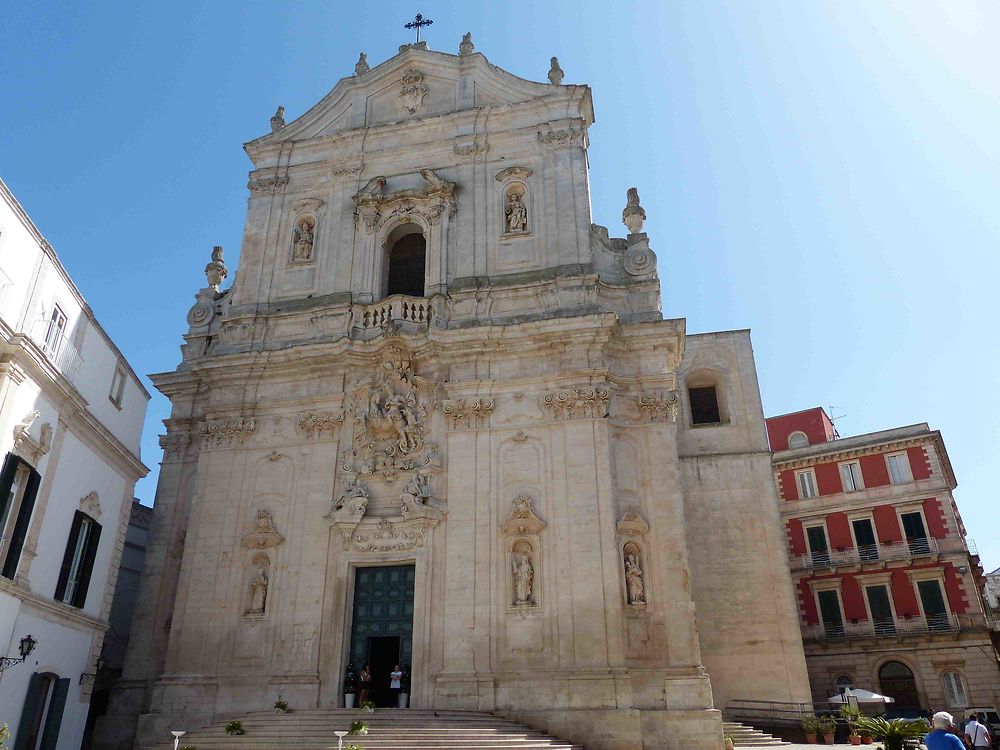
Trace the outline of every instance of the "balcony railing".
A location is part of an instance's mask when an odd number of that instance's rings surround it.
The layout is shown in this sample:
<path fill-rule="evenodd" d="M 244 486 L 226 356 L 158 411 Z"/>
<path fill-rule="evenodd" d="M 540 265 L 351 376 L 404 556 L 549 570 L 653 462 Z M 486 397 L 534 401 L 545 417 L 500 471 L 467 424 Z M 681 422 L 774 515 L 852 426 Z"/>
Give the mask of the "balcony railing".
<path fill-rule="evenodd" d="M 400 295 L 393 295 L 378 302 L 365 305 L 354 305 L 352 312 L 352 326 L 361 330 L 376 329 L 390 323 L 411 323 L 419 325 L 429 325 L 433 312 L 431 302 L 428 298 Z"/>
<path fill-rule="evenodd" d="M 978 555 L 974 540 L 955 537 L 948 539 L 918 538 L 881 544 L 867 545 L 841 550 L 824 550 L 810 552 L 793 558 L 794 567 L 807 569 L 826 568 L 835 568 L 843 566 L 855 566 L 863 564 L 928 556 L 934 556 L 942 552 L 967 552 L 971 555 Z"/>
<path fill-rule="evenodd" d="M 926 617 L 898 618 L 886 620 L 862 621 L 855 623 L 836 623 L 807 626 L 803 627 L 803 635 L 806 639 L 823 640 L 843 640 L 925 634 L 957 632 L 960 628 L 959 620 L 954 614 L 945 613 Z"/>
<path fill-rule="evenodd" d="M 1000 632 L 1000 613 L 991 613 L 987 615 L 987 621 L 989 629 L 993 631 Z"/>
<path fill-rule="evenodd" d="M 83 363 L 83 359 L 68 337 L 61 333 L 54 332 L 51 328 L 51 321 L 47 319 L 41 319 L 36 321 L 32 328 L 30 336 L 58 370 L 71 381 L 75 380 Z"/>

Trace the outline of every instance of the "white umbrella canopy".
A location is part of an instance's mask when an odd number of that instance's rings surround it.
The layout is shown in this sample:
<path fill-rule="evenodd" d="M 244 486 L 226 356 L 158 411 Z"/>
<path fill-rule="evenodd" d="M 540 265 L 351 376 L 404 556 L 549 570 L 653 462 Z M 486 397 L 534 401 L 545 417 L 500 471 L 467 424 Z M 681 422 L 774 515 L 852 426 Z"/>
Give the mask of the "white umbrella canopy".
<path fill-rule="evenodd" d="M 895 702 L 893 698 L 871 691 L 863 689 L 850 689 L 841 694 L 828 698 L 829 703 L 843 704 L 848 702 L 849 697 L 853 696 L 860 703 L 881 703 L 883 704 Z"/>

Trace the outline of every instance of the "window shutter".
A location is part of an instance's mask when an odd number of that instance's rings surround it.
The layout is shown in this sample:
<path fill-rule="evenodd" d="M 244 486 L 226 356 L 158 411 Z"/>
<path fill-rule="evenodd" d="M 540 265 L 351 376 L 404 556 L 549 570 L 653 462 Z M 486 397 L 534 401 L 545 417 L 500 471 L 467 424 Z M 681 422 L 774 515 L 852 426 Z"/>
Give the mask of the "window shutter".
<path fill-rule="evenodd" d="M 71 526 L 62 564 L 54 597 L 57 601 L 62 602 L 64 597 L 77 540 L 80 530 L 84 515 L 82 512 L 76 510 Z"/>
<path fill-rule="evenodd" d="M 38 673 L 31 673 L 29 685 L 15 739 L 13 750 L 27 750 L 34 721 L 41 709 L 40 702 L 44 698 L 44 694 L 41 690 L 44 678 Z"/>
<path fill-rule="evenodd" d="M 84 557 L 79 581 L 72 605 L 82 609 L 85 605 L 90 582 L 101 534 L 101 525 L 92 520 L 91 530 L 84 553 Z"/>
<path fill-rule="evenodd" d="M 20 461 L 12 454 L 8 453 L 4 461 L 2 470 L 0 470 L 0 518 L 3 518 L 7 503 L 11 486 Z"/>
<path fill-rule="evenodd" d="M 57 742 L 70 682 L 69 678 L 63 678 L 57 680 L 53 690 L 53 694 L 45 722 L 40 750 L 55 750 Z"/>
<path fill-rule="evenodd" d="M 12 534 L 7 556 L 3 566 L 2 575 L 10 580 L 14 579 L 23 547 L 28 531 L 36 495 L 40 481 L 40 476 L 38 472 L 32 469 L 29 475 L 16 522 Z"/>

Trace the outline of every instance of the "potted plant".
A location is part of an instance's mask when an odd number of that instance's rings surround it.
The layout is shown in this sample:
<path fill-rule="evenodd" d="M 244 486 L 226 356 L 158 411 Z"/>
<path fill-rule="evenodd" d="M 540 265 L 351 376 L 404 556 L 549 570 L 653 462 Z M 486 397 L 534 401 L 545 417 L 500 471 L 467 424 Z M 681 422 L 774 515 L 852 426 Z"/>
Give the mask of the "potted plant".
<path fill-rule="evenodd" d="M 344 699 L 346 708 L 354 708 L 357 689 L 357 676 L 353 664 L 348 664 L 345 672 L 344 685 Z"/>
<path fill-rule="evenodd" d="M 287 701 L 286 702 L 279 693 L 278 699 L 275 701 L 274 706 L 275 713 L 286 713 L 289 711 L 289 707 Z"/>
<path fill-rule="evenodd" d="M 819 731 L 822 735 L 825 743 L 829 745 L 834 744 L 834 737 L 836 729 L 836 718 L 832 715 L 826 715 L 819 719 Z"/>
<path fill-rule="evenodd" d="M 732 736 L 725 736 L 725 750 L 734 750 L 735 745 L 734 744 L 734 740 Z"/>
<path fill-rule="evenodd" d="M 364 735 L 368 734 L 369 728 L 367 722 L 360 720 L 355 720 L 351 723 L 348 735 Z"/>
<path fill-rule="evenodd" d="M 861 740 L 862 744 L 869 745 L 873 743 L 873 739 L 871 735 L 864 730 L 860 730 Z"/>
<path fill-rule="evenodd" d="M 819 719 L 813 714 L 809 714 L 801 719 L 801 726 L 806 735 L 807 744 L 815 744 L 817 743 L 819 728 Z"/>
<path fill-rule="evenodd" d="M 857 731 L 857 723 L 861 716 L 861 711 L 857 706 L 846 704 L 841 707 L 840 711 L 841 715 L 849 729 L 849 742 L 853 745 L 861 745 L 861 738 Z"/>
<path fill-rule="evenodd" d="M 370 700 L 366 700 L 360 704 L 360 708 L 363 712 L 370 713 L 374 713 L 376 706 L 374 702 Z"/>
<path fill-rule="evenodd" d="M 6 742 L 9 738 L 10 733 L 8 727 L 9 726 L 5 723 L 0 726 L 0 750 L 6 750 Z"/>
<path fill-rule="evenodd" d="M 906 740 L 920 740 L 931 730 L 925 719 L 894 719 L 890 721 L 880 717 L 861 717 L 857 723 L 862 734 L 866 734 L 883 743 L 885 750 L 903 750 Z"/>
<path fill-rule="evenodd" d="M 398 698 L 398 708 L 408 708 L 410 689 L 410 680 L 409 665 L 404 663 L 401 668 L 402 674 L 400 682 L 400 692 Z"/>
<path fill-rule="evenodd" d="M 232 720 L 225 725 L 225 733 L 228 735 L 241 735 L 245 734 L 241 721 L 237 720 Z"/>

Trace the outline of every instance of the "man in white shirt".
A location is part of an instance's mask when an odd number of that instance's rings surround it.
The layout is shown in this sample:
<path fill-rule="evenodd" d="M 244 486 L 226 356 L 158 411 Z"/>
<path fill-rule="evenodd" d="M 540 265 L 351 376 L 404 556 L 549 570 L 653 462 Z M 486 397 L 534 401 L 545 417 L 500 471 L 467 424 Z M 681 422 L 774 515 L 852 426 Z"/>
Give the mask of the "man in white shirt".
<path fill-rule="evenodd" d="M 979 722 L 976 714 L 969 714 L 969 720 L 965 726 L 964 733 L 968 739 L 970 746 L 974 748 L 983 747 L 991 747 L 992 741 L 987 727 Z"/>

